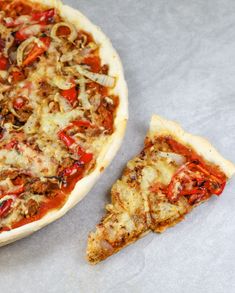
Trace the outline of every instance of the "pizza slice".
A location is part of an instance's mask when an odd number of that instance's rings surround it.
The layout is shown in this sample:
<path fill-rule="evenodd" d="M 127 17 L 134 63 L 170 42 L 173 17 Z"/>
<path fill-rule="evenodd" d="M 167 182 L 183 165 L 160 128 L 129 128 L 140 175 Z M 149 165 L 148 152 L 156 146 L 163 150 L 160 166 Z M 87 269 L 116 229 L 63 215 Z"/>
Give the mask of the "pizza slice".
<path fill-rule="evenodd" d="M 174 122 L 166 120 L 158 116 L 154 115 L 152 119 L 149 132 L 145 140 L 145 145 L 143 151 L 135 158 L 129 161 L 121 179 L 114 184 L 111 191 L 112 203 L 106 206 L 107 213 L 97 226 L 95 232 L 90 233 L 88 240 L 87 255 L 89 262 L 94 264 L 103 260 L 151 231 L 157 232 L 161 232 L 183 220 L 185 215 L 189 213 L 193 208 L 209 199 L 213 194 L 218 196 L 222 193 L 227 181 L 235 173 L 235 166 L 231 163 L 223 158 L 208 141 L 200 137 L 191 135 L 183 130 L 179 125 Z"/>

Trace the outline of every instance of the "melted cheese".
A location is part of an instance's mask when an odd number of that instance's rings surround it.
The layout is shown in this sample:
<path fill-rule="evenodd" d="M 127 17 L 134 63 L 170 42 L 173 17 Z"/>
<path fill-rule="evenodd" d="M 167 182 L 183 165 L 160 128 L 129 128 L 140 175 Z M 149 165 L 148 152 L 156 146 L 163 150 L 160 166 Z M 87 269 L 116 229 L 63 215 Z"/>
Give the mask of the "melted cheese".
<path fill-rule="evenodd" d="M 38 153 L 38 152 L 32 150 L 32 149 L 21 144 L 20 146 L 21 152 L 17 152 L 16 150 L 0 150 L 0 170 L 4 170 L 8 167 L 6 166 L 13 167 L 23 169 L 28 171 L 32 173 L 33 175 L 41 177 L 42 176 L 54 176 L 56 173 L 56 164 L 48 157 Z"/>
<path fill-rule="evenodd" d="M 40 130 L 48 136 L 51 137 L 55 137 L 55 135 L 57 139 L 57 134 L 59 130 L 65 127 L 69 124 L 70 121 L 77 119 L 82 116 L 83 112 L 81 110 L 77 109 L 73 109 L 72 111 L 64 113 L 48 113 L 48 108 L 44 107 L 42 112 L 41 119 L 41 126 Z"/>

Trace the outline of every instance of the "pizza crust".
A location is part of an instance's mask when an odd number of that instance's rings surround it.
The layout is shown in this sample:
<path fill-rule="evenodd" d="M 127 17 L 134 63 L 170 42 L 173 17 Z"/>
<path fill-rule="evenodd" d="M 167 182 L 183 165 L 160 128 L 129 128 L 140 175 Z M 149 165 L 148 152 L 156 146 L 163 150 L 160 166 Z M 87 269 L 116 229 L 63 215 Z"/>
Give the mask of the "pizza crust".
<path fill-rule="evenodd" d="M 210 142 L 200 136 L 196 136 L 184 131 L 178 123 L 163 118 L 157 115 L 153 115 L 151 120 L 149 133 L 147 135 L 150 139 L 156 136 L 167 135 L 171 135 L 177 139 L 180 142 L 191 147 L 201 156 L 206 160 L 220 167 L 227 177 L 230 179 L 235 172 L 235 166 L 229 161 L 223 158 L 218 152 L 210 143 Z"/>
<path fill-rule="evenodd" d="M 43 4 L 49 7 L 56 7 L 60 12 L 61 16 L 74 24 L 77 28 L 82 29 L 92 34 L 95 41 L 100 44 L 100 55 L 103 62 L 109 65 L 110 70 L 110 74 L 116 77 L 117 81 L 112 93 L 119 96 L 119 103 L 114 124 L 115 126 L 115 131 L 109 138 L 107 144 L 104 146 L 97 159 L 96 167 L 92 172 L 77 183 L 64 206 L 60 209 L 49 213 L 39 220 L 0 234 L 0 246 L 3 246 L 29 235 L 61 217 L 80 201 L 81 201 L 90 190 L 98 179 L 103 171 L 107 167 L 114 157 L 118 150 L 124 137 L 128 115 L 128 94 L 127 85 L 124 76 L 123 68 L 119 57 L 108 38 L 104 34 L 101 29 L 90 22 L 81 12 L 61 3 L 61 1 L 55 0 L 34 0 L 30 2 L 35 2 Z"/>

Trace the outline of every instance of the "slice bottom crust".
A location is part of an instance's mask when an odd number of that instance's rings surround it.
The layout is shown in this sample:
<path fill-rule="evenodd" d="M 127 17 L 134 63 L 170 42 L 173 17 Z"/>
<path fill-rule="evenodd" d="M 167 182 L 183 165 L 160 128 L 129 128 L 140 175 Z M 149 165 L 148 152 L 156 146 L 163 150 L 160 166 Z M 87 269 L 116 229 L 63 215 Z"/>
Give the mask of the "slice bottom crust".
<path fill-rule="evenodd" d="M 177 124 L 154 115 L 151 122 L 150 129 L 145 141 L 145 146 L 142 152 L 135 158 L 129 161 L 121 179 L 114 184 L 111 191 L 111 195 L 112 203 L 106 206 L 106 214 L 96 228 L 95 232 L 90 233 L 88 240 L 87 253 L 87 258 L 89 262 L 94 264 L 101 261 L 142 237 L 150 231 L 161 233 L 169 227 L 171 227 L 183 220 L 185 215 L 189 213 L 192 209 L 201 203 L 209 199 L 213 194 L 220 195 L 222 192 L 228 179 L 235 173 L 235 166 L 226 160 L 204 139 L 187 133 Z"/>

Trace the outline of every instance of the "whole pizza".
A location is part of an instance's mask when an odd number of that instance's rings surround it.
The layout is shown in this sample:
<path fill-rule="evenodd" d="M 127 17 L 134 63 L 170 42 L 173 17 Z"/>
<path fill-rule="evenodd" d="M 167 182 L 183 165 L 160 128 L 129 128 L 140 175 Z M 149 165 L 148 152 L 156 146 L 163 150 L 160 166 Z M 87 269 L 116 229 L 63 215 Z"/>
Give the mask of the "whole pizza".
<path fill-rule="evenodd" d="M 0 245 L 6 244 L 29 234 L 62 216 L 87 193 L 118 150 L 125 131 L 127 116 L 127 89 L 120 60 L 110 42 L 99 29 L 78 11 L 64 5 L 59 1 L 26 1 L 0 0 L 0 192 Z"/>

